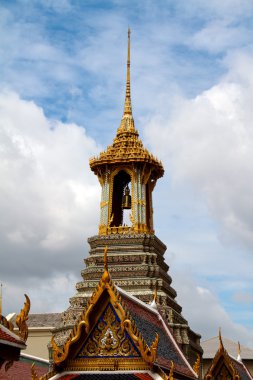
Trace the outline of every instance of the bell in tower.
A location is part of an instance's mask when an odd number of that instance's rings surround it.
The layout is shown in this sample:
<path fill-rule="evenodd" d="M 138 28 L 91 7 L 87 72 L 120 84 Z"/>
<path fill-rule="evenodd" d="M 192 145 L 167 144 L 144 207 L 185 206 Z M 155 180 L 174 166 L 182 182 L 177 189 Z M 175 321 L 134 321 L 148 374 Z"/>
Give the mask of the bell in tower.
<path fill-rule="evenodd" d="M 122 209 L 131 209 L 131 199 L 130 190 L 128 184 L 127 184 L 125 188 L 123 197 L 122 202 Z"/>
<path fill-rule="evenodd" d="M 124 234 L 131 234 L 154 233 L 153 220 L 152 193 L 157 180 L 163 176 L 164 170 L 161 162 L 156 159 L 144 146 L 135 127 L 132 111 L 130 88 L 130 29 L 128 35 L 127 71 L 125 101 L 123 116 L 112 144 L 103 152 L 97 157 L 93 157 L 90 161 L 90 166 L 92 170 L 98 177 L 102 188 L 99 233 L 99 235 Z M 124 210 L 131 210 L 129 217 L 132 226 L 123 223 L 124 215 Z M 128 185 L 131 181 L 131 193 Z"/>

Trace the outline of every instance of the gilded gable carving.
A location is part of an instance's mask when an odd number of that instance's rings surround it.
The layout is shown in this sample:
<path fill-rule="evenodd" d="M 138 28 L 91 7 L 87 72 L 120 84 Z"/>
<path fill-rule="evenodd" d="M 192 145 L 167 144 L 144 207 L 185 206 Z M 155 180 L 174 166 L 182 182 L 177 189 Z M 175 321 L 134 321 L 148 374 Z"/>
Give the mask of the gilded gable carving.
<path fill-rule="evenodd" d="M 125 330 L 122 330 L 120 321 L 111 304 L 109 303 L 104 312 L 101 316 L 97 324 L 86 341 L 83 348 L 81 350 L 78 355 L 79 358 L 92 357 L 123 357 L 140 357 L 140 354 L 128 335 Z"/>

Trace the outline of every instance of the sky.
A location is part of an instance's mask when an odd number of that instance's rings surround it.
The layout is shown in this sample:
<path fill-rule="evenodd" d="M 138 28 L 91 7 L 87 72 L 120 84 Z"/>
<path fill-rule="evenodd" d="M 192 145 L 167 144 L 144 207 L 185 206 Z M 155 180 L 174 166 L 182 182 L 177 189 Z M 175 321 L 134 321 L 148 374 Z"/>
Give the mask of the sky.
<path fill-rule="evenodd" d="M 89 250 L 86 238 L 97 234 L 99 219 L 100 184 L 89 168 L 89 158 L 97 154 L 112 142 L 122 117 L 125 89 L 127 42 L 127 28 L 131 26 L 131 84 L 133 115 L 144 145 L 163 162 L 165 173 L 153 190 L 155 233 L 167 246 L 165 257 L 185 317 L 193 329 L 202 335 L 203 340 L 217 335 L 220 326 L 223 336 L 253 348 L 253 125 L 253 41 L 253 0 L 157 0 L 72 1 L 68 0 L 1 0 L 0 5 L 0 266 L 0 281 L 3 285 L 3 313 L 18 312 L 23 304 L 25 292 L 31 297 L 31 312 L 60 312 L 68 308 L 68 299 L 75 294 L 75 284 L 82 279 L 80 274 Z"/>

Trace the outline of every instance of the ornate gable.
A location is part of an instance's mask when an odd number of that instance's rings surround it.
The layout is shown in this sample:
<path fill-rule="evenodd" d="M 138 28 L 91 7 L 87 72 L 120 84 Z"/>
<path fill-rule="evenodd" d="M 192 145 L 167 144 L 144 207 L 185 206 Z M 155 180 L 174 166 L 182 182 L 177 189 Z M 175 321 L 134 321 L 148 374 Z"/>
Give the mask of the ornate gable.
<path fill-rule="evenodd" d="M 141 357 L 140 353 L 133 341 L 125 330 L 122 331 L 121 322 L 117 313 L 111 302 L 109 302 L 100 317 L 96 325 L 91 332 L 77 356 L 79 358 L 86 358 L 90 357 L 99 358 L 105 357 L 110 358 L 115 358 L 123 357 L 127 358 L 136 357 Z"/>
<path fill-rule="evenodd" d="M 230 356 L 224 347 L 221 336 L 221 333 L 219 333 L 220 346 L 205 376 L 204 380 L 250 380 L 251 377 L 246 369 L 243 364 L 239 362 L 235 359 Z"/>
<path fill-rule="evenodd" d="M 125 309 L 124 304 L 118 292 L 112 282 L 107 267 L 107 248 L 106 246 L 104 257 L 104 272 L 97 289 L 93 294 L 85 310 L 84 310 L 63 347 L 59 347 L 52 338 L 54 373 L 64 370 L 86 371 L 91 370 L 139 370 L 150 369 L 155 361 L 158 342 L 158 334 L 150 347 L 146 343 L 137 328 L 128 311 Z"/>

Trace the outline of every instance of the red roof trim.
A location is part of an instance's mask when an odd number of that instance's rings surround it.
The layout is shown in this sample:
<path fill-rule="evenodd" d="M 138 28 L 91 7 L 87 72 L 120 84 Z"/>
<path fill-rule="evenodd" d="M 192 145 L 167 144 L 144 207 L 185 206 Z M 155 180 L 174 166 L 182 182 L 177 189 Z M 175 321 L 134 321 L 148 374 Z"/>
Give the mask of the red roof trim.
<path fill-rule="evenodd" d="M 10 346 L 14 346 L 19 348 L 24 349 L 26 346 L 25 342 L 20 339 L 20 337 L 15 334 L 2 325 L 0 325 L 0 343 L 5 344 Z"/>

